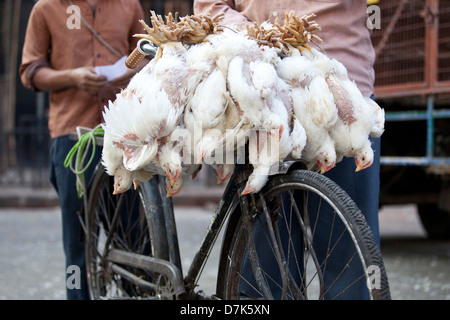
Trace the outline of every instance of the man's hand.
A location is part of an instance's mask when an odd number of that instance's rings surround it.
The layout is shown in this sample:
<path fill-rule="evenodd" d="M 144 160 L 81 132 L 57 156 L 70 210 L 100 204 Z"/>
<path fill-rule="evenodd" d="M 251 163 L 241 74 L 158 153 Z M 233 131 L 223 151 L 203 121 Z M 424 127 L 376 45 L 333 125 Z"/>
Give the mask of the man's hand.
<path fill-rule="evenodd" d="M 71 76 L 76 87 L 80 89 L 90 93 L 94 95 L 97 94 L 100 89 L 105 85 L 107 81 L 105 76 L 101 75 L 97 75 L 93 67 L 82 67 L 71 70 Z"/>
<path fill-rule="evenodd" d="M 120 76 L 111 80 L 111 84 L 112 84 L 118 88 L 122 89 L 126 88 L 126 87 L 133 76 L 141 70 L 148 64 L 151 59 L 152 58 L 146 57 L 137 65 L 137 67 L 133 69 L 131 69 L 127 68 L 126 72 Z"/>
<path fill-rule="evenodd" d="M 136 70 L 134 69 L 127 69 L 127 71 L 123 74 L 115 78 L 110 81 L 111 83 L 112 84 L 118 88 L 123 89 L 127 86 L 131 78 L 136 74 Z"/>

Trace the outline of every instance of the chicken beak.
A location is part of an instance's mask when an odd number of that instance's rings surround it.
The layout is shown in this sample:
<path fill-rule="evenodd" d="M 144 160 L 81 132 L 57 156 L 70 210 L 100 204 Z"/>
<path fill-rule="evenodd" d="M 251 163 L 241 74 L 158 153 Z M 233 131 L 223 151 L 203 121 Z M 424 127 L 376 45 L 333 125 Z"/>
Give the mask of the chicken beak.
<path fill-rule="evenodd" d="M 358 172 L 367 168 L 371 166 L 372 164 L 372 162 L 370 162 L 364 165 L 361 165 L 360 162 L 355 159 L 356 167 L 355 173 L 356 172 Z"/>
<path fill-rule="evenodd" d="M 113 192 L 113 195 L 117 195 L 122 193 L 124 191 L 119 191 L 115 188 Z"/>
<path fill-rule="evenodd" d="M 279 134 L 278 139 L 279 141 L 281 139 L 284 128 L 282 124 L 279 130 Z"/>
<path fill-rule="evenodd" d="M 179 192 L 180 194 L 181 189 L 175 192 L 171 192 L 173 191 L 166 186 L 166 198 L 168 198 L 178 194 Z"/>
<path fill-rule="evenodd" d="M 167 184 L 166 187 L 166 198 L 168 198 L 172 196 L 171 190 L 167 187 Z"/>
<path fill-rule="evenodd" d="M 277 136 L 276 136 L 279 142 L 281 139 L 281 138 L 283 131 L 284 130 L 283 125 L 281 125 L 278 132 Z M 268 134 L 268 135 L 272 136 L 272 133 L 274 133 L 273 131 L 269 131 Z"/>
<path fill-rule="evenodd" d="M 325 166 L 325 165 L 319 162 L 318 161 L 318 165 L 321 169 L 321 174 L 323 174 L 330 170 L 335 166 L 335 162 L 334 162 L 330 165 L 329 166 Z"/>
<path fill-rule="evenodd" d="M 255 191 L 255 189 L 253 188 L 248 188 L 246 185 L 245 189 L 241 192 L 241 195 L 244 195 L 249 194 Z"/>
<path fill-rule="evenodd" d="M 355 172 L 358 172 L 362 170 L 362 167 L 359 161 L 357 161 L 359 160 L 355 158 L 356 168 Z"/>
<path fill-rule="evenodd" d="M 137 190 L 140 184 L 140 182 L 135 179 L 133 179 L 133 182 L 134 190 Z"/>
<path fill-rule="evenodd" d="M 226 181 L 230 178 L 231 174 L 229 174 L 224 178 L 222 179 L 217 175 L 216 174 L 217 178 L 217 184 L 220 184 Z"/>
<path fill-rule="evenodd" d="M 206 154 L 206 151 L 205 151 L 201 154 L 202 155 L 198 157 L 196 164 L 198 165 L 202 163 L 203 159 Z"/>

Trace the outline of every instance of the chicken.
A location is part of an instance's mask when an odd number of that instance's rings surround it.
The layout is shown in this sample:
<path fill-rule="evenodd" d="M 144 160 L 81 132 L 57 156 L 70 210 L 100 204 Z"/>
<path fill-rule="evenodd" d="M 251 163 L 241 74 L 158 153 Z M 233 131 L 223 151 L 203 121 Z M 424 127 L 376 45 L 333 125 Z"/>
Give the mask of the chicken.
<path fill-rule="evenodd" d="M 161 81 L 161 86 L 168 96 L 172 104 L 173 108 L 179 109 L 181 113 L 191 95 L 197 86 L 202 77 L 200 73 L 195 70 L 190 69 L 186 62 L 185 57 L 187 50 L 180 42 L 170 42 L 160 46 L 164 46 L 164 52 L 162 56 L 154 66 L 154 76 L 157 81 Z"/>
<path fill-rule="evenodd" d="M 363 146 L 357 150 L 354 154 L 355 161 L 356 165 L 356 172 L 360 171 L 367 168 L 372 165 L 374 158 L 374 152 L 371 146 L 371 144 L 370 140 L 366 140 Z"/>
<path fill-rule="evenodd" d="M 227 152 L 234 150 L 233 146 L 228 145 L 227 141 L 232 141 L 234 137 L 234 133 L 241 129 L 244 121 L 241 119 L 238 108 L 232 99 L 227 89 L 226 76 L 228 68 L 228 62 L 225 56 L 219 56 L 215 47 L 209 44 L 202 44 L 192 49 L 201 58 L 194 61 L 197 61 L 191 65 L 194 67 L 204 63 L 212 65 L 210 71 L 205 73 L 206 77 L 200 83 L 188 104 L 185 111 L 184 120 L 191 133 L 191 137 L 194 137 L 193 145 L 196 163 L 200 163 L 207 156 L 206 162 L 215 168 L 218 184 L 226 181 L 234 170 L 234 154 L 231 158 L 230 163 L 226 163 L 224 158 Z M 200 138 L 195 129 L 202 131 Z M 189 53 L 188 61 L 193 53 Z"/>
<path fill-rule="evenodd" d="M 134 95 L 126 99 L 119 93 L 114 103 L 109 102 L 109 108 L 105 106 L 103 113 L 105 137 L 109 144 L 114 146 L 122 151 L 123 163 L 126 169 L 132 171 L 141 168 L 135 164 L 144 163 L 153 159 L 157 152 L 157 146 L 154 141 L 160 126 L 159 118 L 157 119 L 150 117 L 144 103 L 141 103 L 138 98 Z M 136 119 L 140 119 L 141 125 L 137 125 Z"/>
<path fill-rule="evenodd" d="M 228 94 L 226 88 L 226 80 L 223 74 L 219 69 L 214 69 L 211 74 L 198 85 L 195 93 L 190 101 L 191 107 L 193 114 L 193 118 L 204 131 L 203 139 L 200 142 L 200 144 L 196 145 L 199 157 L 197 162 L 200 162 L 209 150 L 207 140 L 215 138 L 207 135 L 207 130 L 213 128 L 221 121 L 225 114 L 227 108 Z"/>
<path fill-rule="evenodd" d="M 133 96 L 136 96 L 140 101 L 146 93 L 154 87 L 155 82 L 153 72 L 154 72 L 155 60 L 151 60 L 148 64 L 144 66 L 142 70 L 134 75 L 131 79 L 126 88 L 122 90 L 121 94 L 124 98 L 132 100 Z"/>
<path fill-rule="evenodd" d="M 305 130 L 296 116 L 294 114 L 292 121 L 292 132 L 291 136 L 292 142 L 292 150 L 290 154 L 291 157 L 295 159 L 300 159 L 302 158 L 303 150 L 305 147 L 307 143 L 307 135 Z"/>
<path fill-rule="evenodd" d="M 114 190 L 113 194 L 117 194 L 127 190 L 131 187 L 133 180 L 133 175 L 130 171 L 126 170 L 123 164 L 123 157 L 122 150 L 115 145 L 112 139 L 110 134 L 105 133 L 103 141 L 102 158 L 102 164 L 105 168 L 106 173 L 114 177 Z"/>
<path fill-rule="evenodd" d="M 279 113 L 276 111 L 287 112 L 289 117 L 291 113 L 292 105 L 292 101 L 289 95 L 284 95 L 289 92 L 288 86 L 283 80 L 279 78 L 275 69 L 274 65 L 263 61 L 250 62 L 249 66 L 251 79 L 254 87 L 259 93 L 260 97 L 271 114 L 272 119 L 269 120 L 273 123 L 272 124 L 263 122 L 263 128 L 268 129 L 276 129 L 278 124 L 280 124 L 278 135 L 278 138 L 281 138 L 283 130 L 287 125 L 286 121 L 290 121 L 286 118 L 281 118 Z M 278 109 L 279 103 L 284 106 L 285 110 Z"/>
<path fill-rule="evenodd" d="M 309 85 L 311 81 L 316 75 L 317 71 L 312 61 L 301 55 L 294 56 L 289 56 L 284 58 L 280 60 L 276 66 L 276 70 L 278 75 L 284 80 L 293 88 L 304 88 Z"/>
<path fill-rule="evenodd" d="M 249 141 L 249 162 L 253 165 L 253 170 L 248 179 L 244 189 L 241 193 L 242 195 L 259 192 L 267 182 L 273 166 L 277 164 L 280 158 L 279 149 L 279 142 L 277 138 L 269 134 L 265 131 L 261 130 L 262 131 L 253 131 Z"/>
<path fill-rule="evenodd" d="M 378 138 L 382 135 L 384 131 L 385 117 L 385 113 L 384 109 L 379 106 L 373 99 L 366 97 L 364 97 L 364 98 L 366 102 L 372 109 L 374 116 L 374 125 L 369 135 L 374 138 Z"/>
<path fill-rule="evenodd" d="M 285 81 L 289 85 L 291 93 L 291 100 L 294 96 L 294 92 L 296 92 L 296 102 L 301 103 L 302 97 L 306 99 L 309 92 L 308 87 L 316 73 L 313 63 L 306 58 L 300 55 L 298 51 L 294 51 L 295 55 L 285 57 L 278 62 L 276 66 L 276 70 L 279 77 Z M 301 159 L 303 151 L 307 143 L 307 134 L 303 126 L 299 120 L 298 116 L 294 115 L 296 111 L 292 110 L 290 111 L 293 113 L 291 122 L 292 132 L 291 136 L 292 142 L 292 146 L 291 157 L 295 159 Z"/>
<path fill-rule="evenodd" d="M 234 57 L 229 64 L 228 77 L 228 86 L 231 97 L 235 100 L 245 122 L 251 123 L 254 129 L 258 130 L 262 129 L 270 132 L 275 129 L 278 133 L 282 128 L 282 123 L 279 117 L 275 113 L 270 110 L 258 91 L 251 82 L 249 78 L 250 73 L 248 69 L 248 65 L 244 63 L 244 59 L 239 56 Z"/>
<path fill-rule="evenodd" d="M 217 184 L 220 184 L 226 181 L 230 178 L 233 173 L 235 168 L 235 164 L 233 163 L 225 163 L 221 164 L 214 164 L 213 166 L 215 169 L 215 173 L 217 180 Z"/>
<path fill-rule="evenodd" d="M 113 185 L 114 189 L 113 194 L 119 194 L 130 189 L 133 183 L 135 190 L 140 183 L 151 179 L 156 172 L 145 168 L 140 169 L 136 171 L 128 171 L 123 164 L 123 154 L 121 149 L 115 145 L 111 138 L 111 135 L 105 134 L 103 139 L 102 160 L 102 164 L 105 168 L 106 173 L 114 177 L 114 183 Z"/>
<path fill-rule="evenodd" d="M 194 179 L 198 172 L 201 170 L 202 166 L 201 164 L 193 164 L 189 165 L 184 165 L 177 180 L 172 183 L 168 182 L 167 178 L 166 181 L 166 197 L 170 197 L 175 195 L 179 193 L 180 192 L 185 181 L 189 176 L 193 179 Z"/>
<path fill-rule="evenodd" d="M 275 63 L 279 58 L 276 50 L 267 46 L 259 46 L 258 42 L 253 39 L 249 39 L 247 34 L 233 30 L 230 28 L 225 28 L 222 33 L 218 33 L 208 36 L 207 40 L 211 43 L 218 57 L 223 57 L 228 64 L 231 60 L 237 56 L 241 57 L 247 65 L 248 64 L 253 61 L 263 61 L 269 63 Z"/>
<path fill-rule="evenodd" d="M 338 161 L 343 157 L 355 157 L 355 161 L 358 167 L 357 171 L 367 168 L 372 164 L 373 156 L 373 150 L 371 151 L 369 136 L 375 126 L 375 118 L 373 110 L 356 86 L 355 82 L 349 79 L 345 67 L 335 59 L 330 59 L 334 69 L 327 74 L 326 79 L 335 99 L 339 117 L 337 122 L 330 132 L 335 142 L 335 146 L 338 157 Z"/>
<path fill-rule="evenodd" d="M 118 95 L 114 104 L 116 108 L 105 109 L 104 118 L 106 124 L 105 128 L 112 129 L 115 143 L 119 144 L 124 154 L 124 164 L 126 169 L 134 171 L 143 167 L 157 155 L 159 144 L 158 139 L 164 138 L 172 132 L 180 122 L 186 103 L 197 83 L 196 78 L 197 73 L 191 71 L 186 65 L 183 56 L 186 50 L 180 43 L 166 43 L 164 47 L 164 53 L 158 61 L 149 67 L 145 68 L 132 79 L 131 84 L 122 94 Z M 146 91 L 144 85 L 137 85 L 139 81 L 149 84 Z"/>
<path fill-rule="evenodd" d="M 170 182 L 172 184 L 177 180 L 182 169 L 182 157 L 180 153 L 181 149 L 177 148 L 175 145 L 170 139 L 166 137 L 161 143 L 158 149 L 158 154 L 154 162 L 163 170 L 166 177 Z"/>
<path fill-rule="evenodd" d="M 310 169 L 314 168 L 316 164 L 320 169 L 323 174 L 335 166 L 336 160 L 336 154 L 334 144 L 329 132 L 336 122 L 338 118 L 337 110 L 331 93 L 324 78 L 315 76 L 317 77 L 312 78 L 309 86 L 303 87 L 293 87 L 292 93 L 294 113 L 303 127 L 306 133 L 308 142 L 303 150 L 302 158 L 306 161 Z"/>
<path fill-rule="evenodd" d="M 272 169 L 276 165 L 286 159 L 293 149 L 293 141 L 298 142 L 291 131 L 290 124 L 292 116 L 290 110 L 291 102 L 285 103 L 275 95 L 269 97 L 272 111 L 278 115 L 282 123 L 283 130 L 279 132 L 267 132 L 263 130 L 256 131 L 256 138 L 253 142 L 251 136 L 249 143 L 249 158 L 250 162 L 253 166 L 253 170 L 249 177 L 245 187 L 241 194 L 254 193 L 259 192 L 264 186 L 268 180 Z M 304 145 L 296 145 L 297 148 L 303 149 Z"/>

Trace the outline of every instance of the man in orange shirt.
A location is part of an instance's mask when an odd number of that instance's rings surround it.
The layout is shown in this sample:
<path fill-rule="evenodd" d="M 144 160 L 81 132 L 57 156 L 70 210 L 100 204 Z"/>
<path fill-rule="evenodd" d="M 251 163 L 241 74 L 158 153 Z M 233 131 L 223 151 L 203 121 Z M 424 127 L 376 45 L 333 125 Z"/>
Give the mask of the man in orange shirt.
<path fill-rule="evenodd" d="M 68 134 L 75 131 L 77 126 L 93 128 L 102 122 L 102 111 L 105 104 L 114 99 L 119 90 L 125 87 L 129 80 L 140 68 L 128 70 L 122 75 L 110 81 L 104 76 L 96 73 L 94 67 L 113 64 L 122 56 L 128 55 L 136 46 L 138 39 L 131 37 L 135 34 L 143 32 L 139 21 L 144 15 L 139 0 L 40 0 L 35 4 L 29 17 L 20 69 L 21 80 L 25 86 L 35 91 L 50 91 L 49 124 L 51 138 L 50 153 L 50 179 L 58 193 L 62 212 L 63 242 L 66 259 L 66 267 L 73 265 L 78 266 L 81 272 L 81 289 L 67 289 L 67 299 L 89 299 L 85 274 L 84 244 L 80 239 L 80 226 L 77 214 L 81 207 L 81 201 L 77 196 L 75 176 L 71 171 L 63 166 L 65 157 L 75 143 L 69 139 Z M 102 151 L 97 148 L 95 161 L 100 159 Z M 92 172 L 93 164 L 86 173 L 87 182 Z M 103 44 L 97 36 L 106 41 L 107 45 Z"/>

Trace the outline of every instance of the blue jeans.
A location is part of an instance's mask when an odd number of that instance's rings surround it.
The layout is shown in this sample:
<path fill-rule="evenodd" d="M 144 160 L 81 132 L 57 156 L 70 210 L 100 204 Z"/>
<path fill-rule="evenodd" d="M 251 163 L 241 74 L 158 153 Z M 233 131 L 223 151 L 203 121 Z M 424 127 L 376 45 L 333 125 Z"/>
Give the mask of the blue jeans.
<path fill-rule="evenodd" d="M 69 168 L 65 168 L 63 164 L 66 157 L 75 142 L 67 136 L 52 139 L 50 146 L 50 180 L 55 189 L 58 194 L 59 198 L 62 216 L 62 239 L 65 256 L 66 272 L 66 279 L 75 274 L 67 268 L 70 266 L 77 266 L 80 271 L 80 289 L 76 288 L 71 289 L 66 286 L 67 299 L 71 300 L 82 299 L 89 299 L 86 277 L 85 254 L 83 235 L 77 212 L 81 211 L 82 205 L 82 201 L 77 195 L 75 174 Z M 97 146 L 94 159 L 85 174 L 86 183 L 88 184 L 96 165 L 101 157 L 101 147 Z"/>
<path fill-rule="evenodd" d="M 333 298 L 344 289 L 340 284 L 334 281 L 338 274 L 341 282 L 348 284 L 362 274 L 362 270 L 357 261 L 357 257 L 351 260 L 354 253 L 352 240 L 347 233 L 339 239 L 342 233 L 338 228 L 344 229 L 341 224 L 332 224 L 332 208 L 322 205 L 314 238 L 314 248 L 320 265 L 325 260 L 327 260 L 324 276 L 325 298 Z M 336 167 L 324 174 L 339 185 L 354 201 L 365 217 L 379 245 L 379 225 L 378 220 L 380 175 L 380 138 L 375 139 L 371 138 L 374 155 L 374 161 L 371 167 L 359 172 L 355 172 L 356 165 L 353 158 L 344 158 Z M 290 251 L 290 257 L 286 257 L 286 261 L 291 261 L 290 268 L 291 277 L 295 279 L 296 283 L 300 286 L 304 265 L 295 265 L 292 261 L 303 261 L 303 251 L 304 245 L 303 234 L 297 223 L 290 231 L 293 241 L 289 243 L 287 227 L 285 221 L 289 221 L 290 201 L 287 197 L 283 199 L 286 216 L 278 222 L 281 243 L 286 254 Z M 268 233 L 264 223 L 257 223 L 253 231 L 256 249 L 262 269 L 268 272 L 268 277 L 281 284 L 279 267 L 267 243 Z M 369 298 L 365 279 L 362 279 L 338 296 L 338 299 L 356 299 L 361 300 Z M 252 275 L 252 269 L 250 261 L 245 258 L 242 273 L 248 282 L 241 281 L 241 291 L 251 296 L 258 296 L 254 289 L 258 287 Z M 333 248 L 333 255 L 328 256 L 330 234 L 334 235 L 331 244 L 339 238 L 338 245 Z M 274 285 L 271 289 L 275 299 L 281 298 L 280 288 Z M 303 201 L 302 195 L 295 193 L 294 198 L 300 209 Z M 316 216 L 312 215 L 310 223 L 311 227 L 316 225 Z M 309 198 L 309 205 L 315 203 L 313 199 Z M 315 208 L 309 207 L 310 212 L 316 212 Z M 291 248 L 295 243 L 296 249 Z M 347 261 L 352 261 L 348 266 Z"/>

